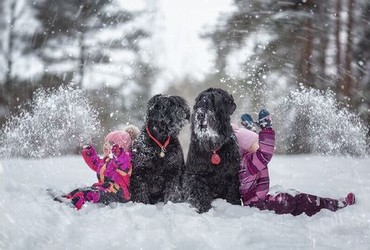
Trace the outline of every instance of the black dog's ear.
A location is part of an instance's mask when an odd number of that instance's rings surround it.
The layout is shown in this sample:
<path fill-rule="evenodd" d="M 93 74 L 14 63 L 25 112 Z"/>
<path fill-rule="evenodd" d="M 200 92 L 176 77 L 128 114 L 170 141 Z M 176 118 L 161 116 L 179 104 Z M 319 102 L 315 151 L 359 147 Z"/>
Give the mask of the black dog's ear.
<path fill-rule="evenodd" d="M 190 118 L 190 109 L 188 104 L 185 99 L 179 96 L 171 96 L 171 98 L 175 105 L 181 109 L 179 109 L 178 118 L 182 119 L 186 119 L 188 122 Z"/>
<path fill-rule="evenodd" d="M 185 118 L 188 122 L 190 119 L 190 114 L 191 116 L 190 108 L 187 102 L 184 100 L 185 101 L 185 105 L 183 106 L 185 115 Z"/>
<path fill-rule="evenodd" d="M 233 113 L 236 109 L 236 105 L 234 101 L 233 97 L 231 94 L 229 95 L 230 97 L 228 104 L 228 114 L 230 115 L 234 114 Z"/>
<path fill-rule="evenodd" d="M 197 97 L 195 99 L 194 106 L 194 110 L 195 108 L 197 103 L 199 103 L 199 101 L 203 96 L 204 92 L 200 92 L 202 93 L 199 93 Z"/>
<path fill-rule="evenodd" d="M 235 103 L 232 95 L 221 89 L 214 89 L 216 90 L 214 94 L 215 103 L 221 103 L 225 104 L 224 107 L 226 114 L 230 116 L 230 115 L 234 114 L 233 113 L 236 109 L 236 105 Z"/>
<path fill-rule="evenodd" d="M 225 105 L 225 110 L 227 114 L 227 115 L 231 116 L 236 109 L 236 105 L 234 101 L 233 96 L 231 94 L 225 93 L 225 96 L 224 94 L 222 100 Z"/>

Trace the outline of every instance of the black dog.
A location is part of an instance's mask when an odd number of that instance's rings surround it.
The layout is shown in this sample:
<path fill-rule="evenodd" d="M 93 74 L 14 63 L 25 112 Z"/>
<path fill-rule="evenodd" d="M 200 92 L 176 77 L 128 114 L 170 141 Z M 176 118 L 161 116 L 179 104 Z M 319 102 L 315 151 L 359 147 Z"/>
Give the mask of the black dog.
<path fill-rule="evenodd" d="M 145 123 L 138 138 L 134 144 L 133 149 L 133 169 L 130 187 L 132 201 L 148 204 L 154 204 L 158 202 L 165 202 L 169 201 L 176 202 L 180 201 L 181 197 L 181 180 L 185 165 L 183 152 L 179 141 L 177 137 L 181 129 L 188 121 L 190 117 L 190 109 L 184 98 L 177 96 L 166 96 L 159 94 L 151 98 L 147 105 L 147 114 Z"/>
<path fill-rule="evenodd" d="M 211 203 L 213 199 L 220 198 L 224 199 L 233 204 L 240 204 L 238 173 L 240 164 L 240 158 L 238 144 L 230 123 L 230 116 L 236 108 L 233 97 L 222 89 L 210 88 L 199 94 L 195 101 L 193 112 L 191 119 L 191 138 L 184 175 L 184 188 L 188 202 L 197 209 L 200 213 L 208 211 L 211 207 Z"/>

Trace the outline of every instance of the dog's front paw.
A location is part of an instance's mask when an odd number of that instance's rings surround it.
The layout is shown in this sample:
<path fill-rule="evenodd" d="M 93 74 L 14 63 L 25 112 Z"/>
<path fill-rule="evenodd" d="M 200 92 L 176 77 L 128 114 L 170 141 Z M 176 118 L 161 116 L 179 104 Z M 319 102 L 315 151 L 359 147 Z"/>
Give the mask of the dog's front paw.
<path fill-rule="evenodd" d="M 148 196 L 148 195 L 141 193 L 137 194 L 136 195 L 134 198 L 134 201 L 139 203 L 150 204 L 150 200 Z"/>
<path fill-rule="evenodd" d="M 150 201 L 149 194 L 148 190 L 145 185 L 141 185 L 138 189 L 134 189 L 134 192 L 132 192 L 131 200 L 138 203 L 150 204 Z"/>
<path fill-rule="evenodd" d="M 210 204 L 209 205 L 199 206 L 201 207 L 197 208 L 197 212 L 200 213 L 204 213 L 209 211 L 212 207 Z"/>
<path fill-rule="evenodd" d="M 195 199 L 189 199 L 189 202 L 193 208 L 195 208 L 198 213 L 203 213 L 207 212 L 212 208 L 211 203 L 211 201 L 202 201 Z"/>
<path fill-rule="evenodd" d="M 179 203 L 184 201 L 184 192 L 179 186 L 175 185 L 171 186 L 173 187 L 167 189 L 164 195 L 164 203 L 170 202 L 175 203 Z"/>

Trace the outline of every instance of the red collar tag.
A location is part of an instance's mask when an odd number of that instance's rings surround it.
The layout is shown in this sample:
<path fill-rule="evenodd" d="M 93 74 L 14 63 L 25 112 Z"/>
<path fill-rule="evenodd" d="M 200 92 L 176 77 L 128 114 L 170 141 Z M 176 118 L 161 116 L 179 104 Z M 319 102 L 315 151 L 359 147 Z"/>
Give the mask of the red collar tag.
<path fill-rule="evenodd" d="M 218 149 L 217 149 L 215 150 L 214 150 L 212 155 L 211 158 L 211 163 L 215 165 L 219 165 L 221 161 L 221 158 L 217 152 L 217 150 L 220 150 Z"/>

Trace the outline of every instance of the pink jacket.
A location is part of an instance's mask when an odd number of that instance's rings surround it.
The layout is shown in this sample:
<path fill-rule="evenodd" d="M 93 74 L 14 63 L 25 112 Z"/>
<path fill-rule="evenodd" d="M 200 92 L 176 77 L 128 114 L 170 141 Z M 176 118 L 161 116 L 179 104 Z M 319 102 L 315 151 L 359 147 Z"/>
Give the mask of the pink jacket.
<path fill-rule="evenodd" d="M 113 156 L 113 158 L 106 157 L 102 159 L 98 156 L 94 147 L 88 147 L 81 152 L 82 156 L 86 163 L 91 169 L 97 173 L 98 182 L 93 185 L 103 191 L 117 193 L 121 189 L 122 189 L 125 200 L 130 200 L 129 186 L 130 184 L 130 178 L 132 170 L 131 157 L 130 153 L 125 152 L 123 148 L 121 148 L 121 153 L 117 156 Z"/>
<path fill-rule="evenodd" d="M 273 129 L 262 129 L 259 134 L 259 148 L 256 152 L 252 153 L 246 152 L 242 155 L 241 167 L 239 172 L 240 190 L 240 194 L 243 201 L 244 205 L 248 205 L 259 200 L 264 200 L 269 190 L 269 181 L 268 164 L 273 156 L 275 143 L 275 133 Z M 238 138 L 238 141 L 243 140 L 243 138 Z"/>

